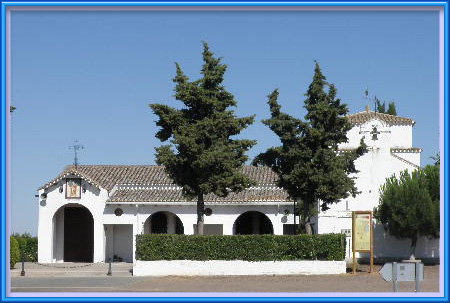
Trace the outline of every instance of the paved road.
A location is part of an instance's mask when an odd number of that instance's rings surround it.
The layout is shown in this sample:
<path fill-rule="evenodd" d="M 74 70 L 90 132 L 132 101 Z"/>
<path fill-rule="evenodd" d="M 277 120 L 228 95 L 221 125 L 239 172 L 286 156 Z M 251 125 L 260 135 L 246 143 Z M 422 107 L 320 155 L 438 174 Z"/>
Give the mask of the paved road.
<path fill-rule="evenodd" d="M 143 278 L 135 277 L 106 277 L 87 277 L 83 278 L 79 277 L 58 277 L 60 278 L 50 277 L 46 278 L 42 277 L 37 278 L 29 277 L 11 277 L 11 291 L 14 292 L 113 292 L 120 288 L 121 289 L 127 288 L 130 283 L 137 283 L 141 282 Z"/>
<path fill-rule="evenodd" d="M 179 277 L 175 276 L 163 277 L 75 277 L 50 278 L 12 277 L 11 290 L 15 292 L 292 292 L 296 293 L 309 292 L 392 292 L 392 283 L 385 282 L 378 273 L 379 267 L 376 267 L 376 271 L 371 274 L 364 272 L 359 272 L 355 274 L 300 276 L 240 276 L 190 277 Z M 422 287 L 422 292 L 439 292 L 439 266 L 425 266 L 425 280 Z M 399 292 L 412 292 L 414 288 L 414 282 L 400 282 Z"/>

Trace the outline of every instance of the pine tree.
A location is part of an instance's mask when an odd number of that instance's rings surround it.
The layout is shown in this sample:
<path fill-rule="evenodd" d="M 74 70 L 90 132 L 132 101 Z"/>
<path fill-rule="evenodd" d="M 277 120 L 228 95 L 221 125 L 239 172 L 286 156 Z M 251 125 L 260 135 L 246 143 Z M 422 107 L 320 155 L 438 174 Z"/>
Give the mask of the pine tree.
<path fill-rule="evenodd" d="M 239 140 L 230 138 L 237 135 L 254 121 L 254 116 L 239 118 L 235 116 L 234 111 L 228 108 L 236 106 L 236 102 L 232 94 L 226 90 L 222 84 L 227 66 L 221 63 L 221 58 L 214 58 L 207 44 L 204 42 L 202 76 L 199 80 L 191 81 L 183 72 L 179 64 L 176 64 L 176 75 L 173 80 L 176 84 L 174 97 L 185 105 L 181 110 L 161 104 L 150 104 L 151 109 L 159 118 L 156 125 L 162 127 L 155 136 L 164 142 L 170 139 L 170 144 L 156 148 L 156 162 L 160 165 L 164 165 L 166 171 L 176 184 L 182 187 L 183 196 L 189 199 L 197 198 L 197 234 L 203 235 L 204 201 L 204 194 L 213 193 L 221 197 L 225 197 L 231 192 L 239 192 L 249 187 L 254 182 L 242 173 L 242 169 L 245 162 L 248 158 L 244 153 L 255 144 L 254 140 Z"/>
<path fill-rule="evenodd" d="M 342 153 L 338 152 L 338 144 L 347 142 L 347 133 L 352 126 L 344 116 L 348 111 L 346 104 L 341 104 L 341 100 L 336 97 L 337 91 L 334 85 L 327 83 L 316 61 L 315 68 L 315 74 L 306 94 L 305 107 L 307 111 L 304 121 L 281 112 L 281 107 L 277 101 L 279 93 L 277 89 L 268 96 L 271 118 L 263 121 L 280 139 L 281 146 L 271 148 L 260 154 L 254 159 L 253 164 L 270 166 L 274 172 L 278 174 L 278 185 L 286 190 L 292 199 L 302 205 L 300 228 L 307 233 L 312 233 L 310 222 L 312 212 L 318 202 L 324 212 L 331 203 L 336 203 L 350 195 L 354 196 L 358 193 L 354 180 L 349 174 L 357 172 L 353 162 L 367 150 L 363 140 L 359 147 L 353 151 Z M 328 86 L 328 93 L 324 90 Z"/>
<path fill-rule="evenodd" d="M 410 254 L 410 259 L 415 259 L 415 250 L 419 236 L 439 237 L 440 190 L 439 173 L 439 166 L 427 165 L 424 169 L 420 169 L 412 172 L 411 174 L 407 171 L 401 172 L 399 178 L 393 176 L 387 179 L 385 183 L 380 189 L 380 203 L 378 207 L 374 209 L 374 215 L 392 235 L 401 239 L 411 239 Z"/>
<path fill-rule="evenodd" d="M 439 152 L 434 156 L 429 157 L 435 161 L 434 164 L 435 166 L 439 166 L 440 164 L 440 154 Z"/>

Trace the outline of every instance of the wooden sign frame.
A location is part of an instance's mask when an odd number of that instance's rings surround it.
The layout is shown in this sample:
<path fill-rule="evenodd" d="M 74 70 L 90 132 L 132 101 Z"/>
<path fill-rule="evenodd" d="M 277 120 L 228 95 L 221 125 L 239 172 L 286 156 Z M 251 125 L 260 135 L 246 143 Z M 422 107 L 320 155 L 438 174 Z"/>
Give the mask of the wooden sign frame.
<path fill-rule="evenodd" d="M 353 211 L 352 214 L 352 242 L 353 264 L 353 273 L 356 273 L 356 252 L 366 252 L 370 253 L 370 270 L 369 272 L 371 273 L 373 269 L 373 212 L 371 211 Z M 356 245 L 355 246 L 356 240 L 356 228 L 355 230 L 356 219 L 357 215 L 361 215 L 359 214 L 365 215 L 369 214 L 370 234 L 370 249 L 368 250 L 357 250 L 355 249 Z"/>

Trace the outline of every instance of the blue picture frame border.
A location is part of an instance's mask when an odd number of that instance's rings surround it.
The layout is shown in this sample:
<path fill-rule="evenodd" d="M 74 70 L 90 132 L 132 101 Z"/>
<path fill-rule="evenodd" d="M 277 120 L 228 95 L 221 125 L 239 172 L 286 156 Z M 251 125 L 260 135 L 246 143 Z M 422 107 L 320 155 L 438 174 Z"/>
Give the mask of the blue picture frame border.
<path fill-rule="evenodd" d="M 0 176 L 0 240 L 1 271 L 0 276 L 0 302 L 72 302 L 76 301 L 93 302 L 117 302 L 130 301 L 177 302 L 181 301 L 188 302 L 227 302 L 231 301 L 238 302 L 296 302 L 300 301 L 317 302 L 327 302 L 331 301 L 346 302 L 364 301 L 369 302 L 448 302 L 448 268 L 449 264 L 448 253 L 448 220 L 449 216 L 448 197 L 448 147 L 448 114 L 449 110 L 448 95 L 448 1 L 434 1 L 430 2 L 420 1 L 372 1 L 368 2 L 354 1 L 328 1 L 312 2 L 284 1 L 280 2 L 268 1 L 260 1 L 256 2 L 246 1 L 142 1 L 125 2 L 120 1 L 72 1 L 68 2 L 54 1 L 1 1 L 1 85 L 0 132 L 1 143 Z M 6 97 L 6 16 L 8 7 L 15 6 L 31 6 L 37 6 L 122 6 L 216 6 L 267 6 L 310 6 L 323 7 L 332 5 L 341 7 L 352 6 L 366 7 L 371 6 L 392 6 L 409 7 L 434 6 L 443 7 L 444 11 L 444 77 L 443 81 L 444 85 L 443 115 L 445 120 L 440 123 L 442 128 L 440 151 L 444 156 L 442 160 L 441 182 L 444 186 L 442 195 L 444 212 L 441 216 L 441 222 L 444 222 L 444 272 L 444 297 L 295 297 L 173 297 L 114 297 L 10 297 L 6 296 L 9 284 L 6 280 L 6 273 L 9 268 L 6 256 L 6 252 L 9 247 L 9 241 L 7 221 L 8 215 L 6 205 L 6 180 L 8 164 L 6 160 L 7 146 L 7 115 L 8 111 Z"/>

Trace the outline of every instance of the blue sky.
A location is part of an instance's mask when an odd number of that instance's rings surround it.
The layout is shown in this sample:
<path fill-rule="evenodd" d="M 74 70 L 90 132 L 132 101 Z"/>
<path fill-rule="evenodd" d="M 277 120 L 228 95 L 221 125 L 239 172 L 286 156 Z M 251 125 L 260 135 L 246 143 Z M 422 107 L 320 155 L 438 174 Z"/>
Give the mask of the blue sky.
<path fill-rule="evenodd" d="M 79 156 L 80 164 L 154 164 L 154 147 L 161 145 L 154 136 L 157 129 L 148 104 L 156 102 L 174 105 L 173 90 L 174 62 L 179 62 L 187 75 L 193 80 L 200 76 L 202 41 L 208 42 L 212 50 L 228 64 L 225 85 L 239 103 L 236 111 L 239 116 L 256 115 L 256 122 L 242 133 L 242 137 L 259 140 L 249 153 L 250 158 L 278 143 L 277 137 L 259 121 L 269 116 L 266 96 L 275 88 L 281 89 L 279 99 L 284 111 L 302 118 L 306 114 L 303 108 L 304 94 L 312 79 L 314 60 L 318 61 L 328 81 L 336 85 L 339 97 L 347 104 L 351 113 L 362 111 L 366 104 L 374 104 L 363 99 L 363 91 L 367 86 L 370 94 L 388 102 L 395 100 L 399 116 L 410 117 L 417 122 L 413 130 L 413 146 L 423 148 L 422 165 L 429 164 L 439 148 L 439 59 L 439 17 L 437 12 L 230 12 L 15 12 L 11 17 L 12 59 L 12 105 L 18 107 L 12 117 L 12 231 L 37 233 L 38 201 L 34 196 L 37 188 L 54 177 L 67 165 L 73 163 L 73 154 L 68 147 L 77 139 L 85 146 Z"/>

